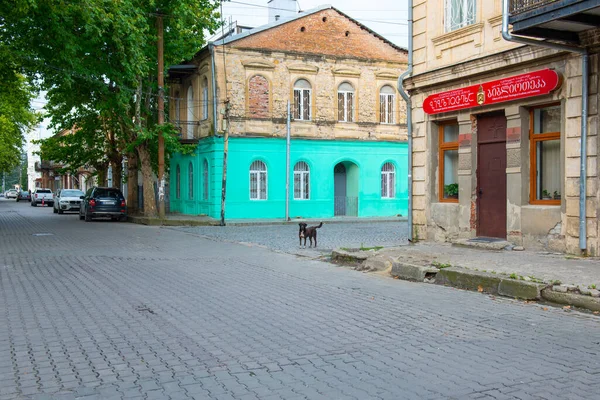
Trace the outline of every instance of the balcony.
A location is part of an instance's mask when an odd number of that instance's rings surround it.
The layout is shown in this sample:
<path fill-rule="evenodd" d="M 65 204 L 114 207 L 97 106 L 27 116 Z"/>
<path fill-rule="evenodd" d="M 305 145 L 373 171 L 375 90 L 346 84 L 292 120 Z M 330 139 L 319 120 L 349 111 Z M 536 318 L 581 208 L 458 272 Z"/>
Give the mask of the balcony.
<path fill-rule="evenodd" d="M 591 29 L 600 28 L 600 0 L 509 0 L 509 23 L 513 26 L 512 33 L 524 36 L 536 37 L 560 41 L 576 44 L 580 43 L 580 33 Z"/>

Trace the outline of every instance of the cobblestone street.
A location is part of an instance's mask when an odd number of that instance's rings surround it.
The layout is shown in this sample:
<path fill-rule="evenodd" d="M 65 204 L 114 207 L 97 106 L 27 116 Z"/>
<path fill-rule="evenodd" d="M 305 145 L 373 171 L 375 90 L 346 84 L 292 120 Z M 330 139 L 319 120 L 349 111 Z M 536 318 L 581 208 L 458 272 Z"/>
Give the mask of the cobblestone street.
<path fill-rule="evenodd" d="M 0 399 L 276 399 L 597 399 L 600 392 L 600 320 L 597 316 L 533 303 L 526 303 L 438 286 L 412 283 L 360 272 L 288 253 L 298 249 L 297 227 L 162 228 L 112 222 L 83 222 L 75 214 L 55 215 L 50 208 L 0 200 Z M 326 224 L 319 232 L 319 248 L 396 245 L 407 237 L 402 224 L 384 222 L 378 226 L 367 224 Z M 232 242 L 252 242 L 278 251 Z"/>
<path fill-rule="evenodd" d="M 236 226 L 214 227 L 203 226 L 195 227 L 178 227 L 174 229 L 216 240 L 243 243 L 250 243 L 280 252 L 310 256 L 315 254 L 330 253 L 333 249 L 341 247 L 354 248 L 379 246 L 388 247 L 403 245 L 407 243 L 407 222 L 376 222 L 326 223 L 317 231 L 318 245 L 316 249 L 308 247 L 310 243 L 307 239 L 306 249 L 299 247 L 298 224 L 276 225 Z"/>

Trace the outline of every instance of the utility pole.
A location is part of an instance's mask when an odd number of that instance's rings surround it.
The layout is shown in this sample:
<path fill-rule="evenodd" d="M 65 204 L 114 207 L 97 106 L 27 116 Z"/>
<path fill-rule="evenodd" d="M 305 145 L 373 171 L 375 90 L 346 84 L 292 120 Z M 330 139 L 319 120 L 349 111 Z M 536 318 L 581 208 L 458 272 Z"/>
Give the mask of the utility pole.
<path fill-rule="evenodd" d="M 221 209 L 221 217 L 220 226 L 225 226 L 225 219 L 226 197 L 226 191 L 227 169 L 228 146 L 229 132 L 229 100 L 225 100 L 224 123 L 225 121 L 224 138 L 224 143 L 223 166 L 222 188 Z"/>
<path fill-rule="evenodd" d="M 285 218 L 286 222 L 290 220 L 289 212 L 290 192 L 290 137 L 291 131 L 290 126 L 291 122 L 290 113 L 290 102 L 288 99 L 287 106 L 287 118 L 286 141 L 286 187 Z"/>
<path fill-rule="evenodd" d="M 164 78 L 163 73 L 164 55 L 163 18 L 159 11 L 157 17 L 158 39 L 158 123 L 159 127 L 158 140 L 158 184 L 159 217 L 164 220 L 165 216 L 165 205 L 164 201 L 165 197 L 164 158 L 164 137 L 160 125 L 164 125 Z"/>

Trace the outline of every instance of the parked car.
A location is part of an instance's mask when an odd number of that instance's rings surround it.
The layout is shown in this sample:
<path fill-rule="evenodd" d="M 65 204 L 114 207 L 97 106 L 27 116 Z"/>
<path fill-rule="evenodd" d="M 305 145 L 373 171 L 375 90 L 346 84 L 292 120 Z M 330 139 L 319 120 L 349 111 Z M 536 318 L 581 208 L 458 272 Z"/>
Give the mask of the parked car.
<path fill-rule="evenodd" d="M 81 197 L 84 196 L 84 192 L 80 190 L 76 189 L 61 189 L 60 191 L 59 189 L 54 197 L 53 213 L 63 214 L 66 211 L 79 211 L 81 203 Z"/>
<path fill-rule="evenodd" d="M 46 188 L 37 188 L 34 192 L 31 197 L 31 206 L 34 207 L 38 205 L 43 203 L 49 206 L 53 206 L 54 202 L 54 198 L 51 190 Z"/>
<path fill-rule="evenodd" d="M 29 191 L 25 190 L 21 190 L 20 192 L 19 190 L 16 200 L 16 202 L 23 200 L 31 201 L 31 194 Z"/>
<path fill-rule="evenodd" d="M 91 221 L 95 218 L 110 218 L 116 220 L 126 221 L 127 217 L 127 210 L 125 198 L 120 190 L 116 188 L 100 187 L 91 187 L 81 199 L 82 201 L 79 213 L 79 220 Z"/>
<path fill-rule="evenodd" d="M 8 189 L 10 190 L 6 191 L 5 196 L 7 198 L 12 198 L 16 199 L 18 195 L 18 193 L 16 189 Z"/>

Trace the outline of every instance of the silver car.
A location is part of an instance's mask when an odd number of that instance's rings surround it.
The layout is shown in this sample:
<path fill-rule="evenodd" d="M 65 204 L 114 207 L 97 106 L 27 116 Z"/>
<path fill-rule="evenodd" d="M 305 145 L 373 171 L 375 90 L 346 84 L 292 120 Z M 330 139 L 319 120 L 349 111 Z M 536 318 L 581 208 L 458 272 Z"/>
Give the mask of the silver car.
<path fill-rule="evenodd" d="M 81 204 L 81 196 L 84 196 L 84 192 L 80 190 L 76 189 L 60 189 L 56 194 L 54 199 L 53 210 L 54 213 L 62 214 L 66 211 L 79 211 Z"/>

